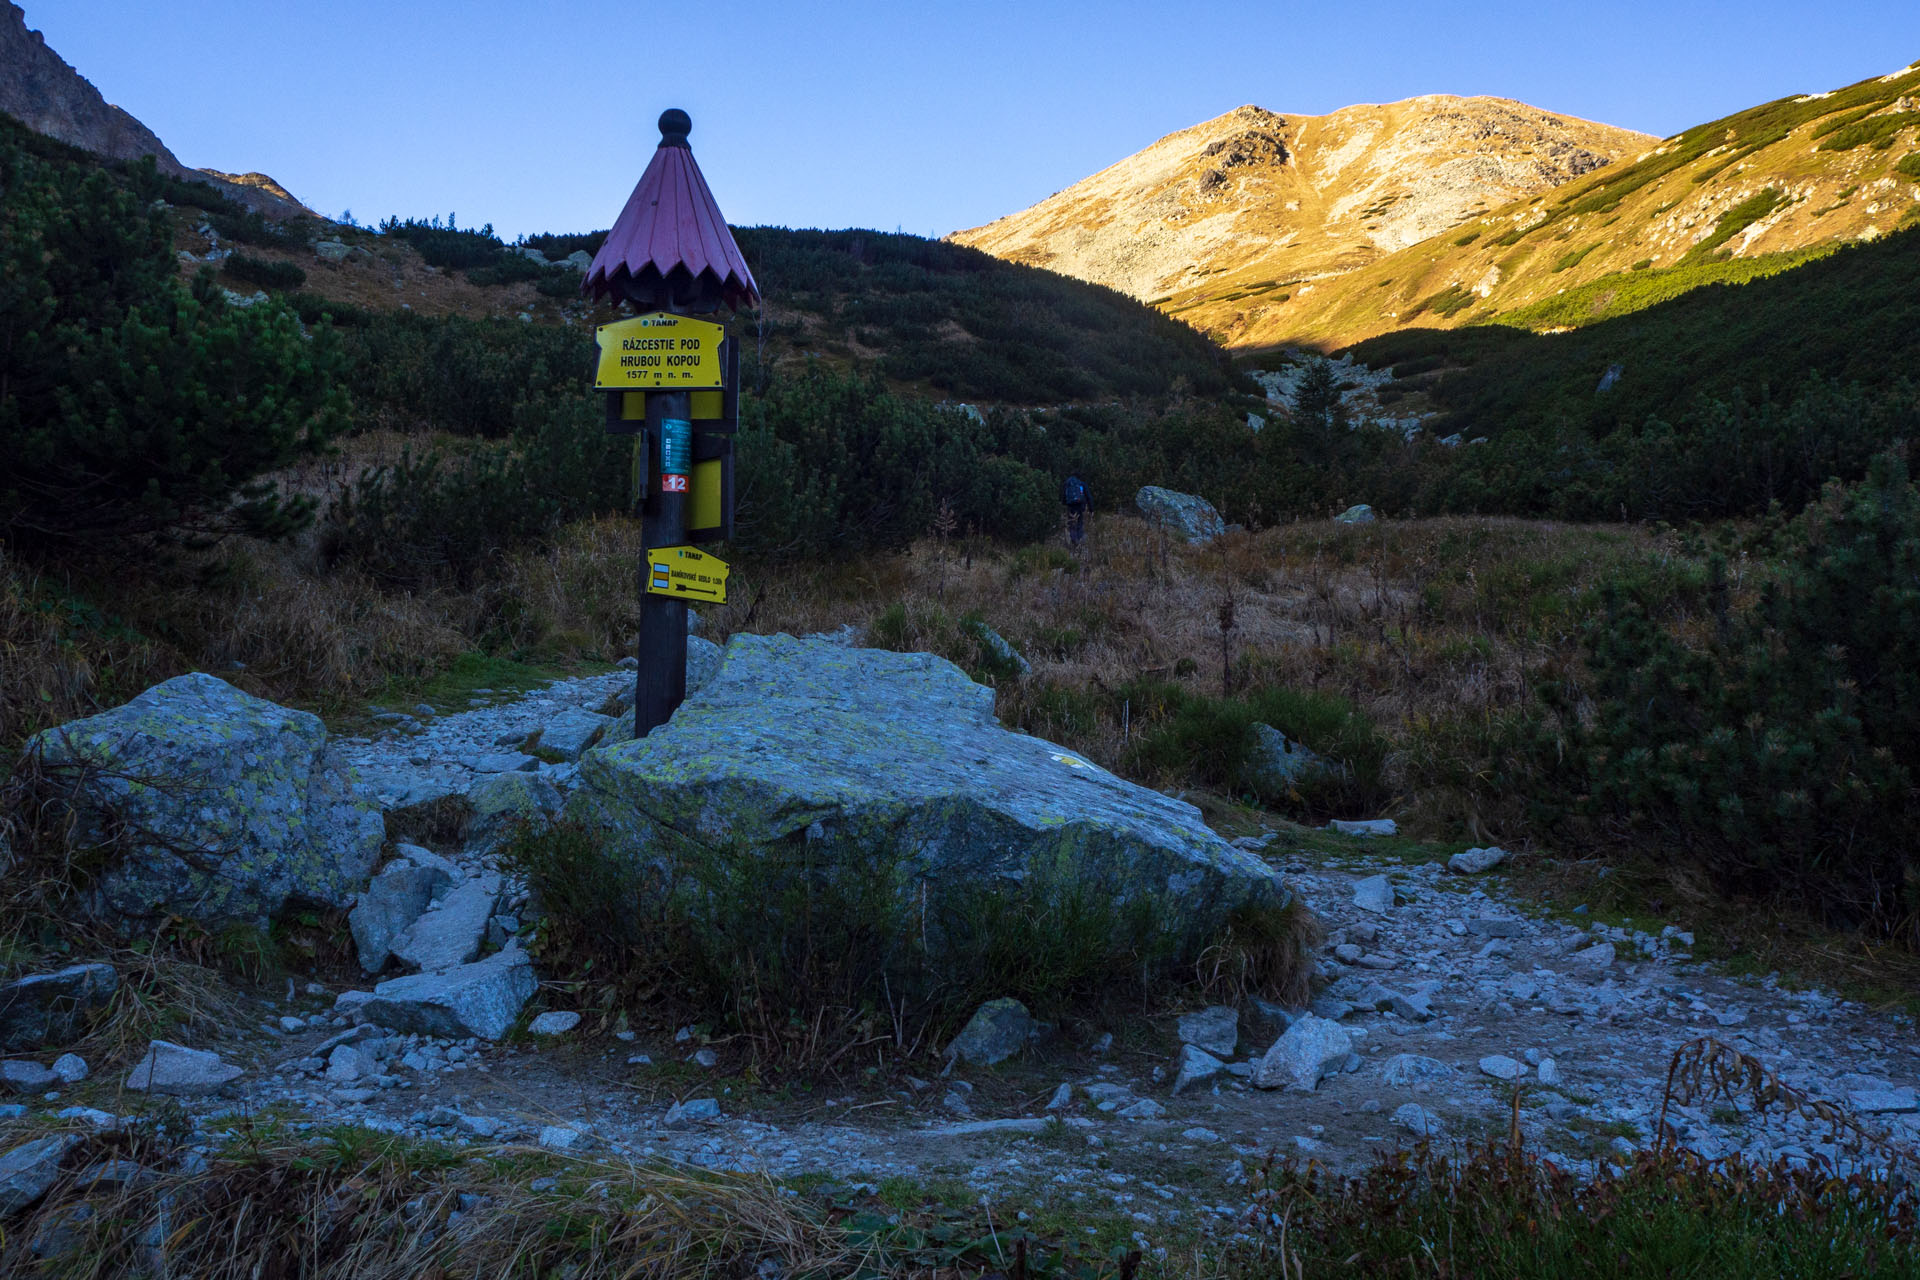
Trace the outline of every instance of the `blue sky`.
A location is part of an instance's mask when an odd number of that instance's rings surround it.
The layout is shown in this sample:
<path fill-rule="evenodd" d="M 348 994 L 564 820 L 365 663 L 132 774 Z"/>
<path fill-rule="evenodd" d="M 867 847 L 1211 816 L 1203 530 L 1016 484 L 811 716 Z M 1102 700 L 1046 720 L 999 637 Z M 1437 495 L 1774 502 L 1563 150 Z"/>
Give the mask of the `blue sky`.
<path fill-rule="evenodd" d="M 112 101 L 146 122 L 188 165 L 269 172 L 318 210 L 360 218 L 457 212 L 463 226 L 490 221 L 505 235 L 609 225 L 656 144 L 659 110 L 680 105 L 694 116 L 693 148 L 725 212 L 735 223 L 833 227 L 856 225 L 940 235 L 1020 209 L 1170 132 L 1247 103 L 1304 114 L 1428 93 L 1489 94 L 1662 135 L 1786 94 L 1837 87 L 1920 60 L 1920 1 L 1854 0 L 1849 3 L 1582 3 L 1467 0 L 1457 3 L 1231 3 L 1221 0 L 1104 3 L 726 2 L 431 0 L 21 0 L 29 24 Z"/>

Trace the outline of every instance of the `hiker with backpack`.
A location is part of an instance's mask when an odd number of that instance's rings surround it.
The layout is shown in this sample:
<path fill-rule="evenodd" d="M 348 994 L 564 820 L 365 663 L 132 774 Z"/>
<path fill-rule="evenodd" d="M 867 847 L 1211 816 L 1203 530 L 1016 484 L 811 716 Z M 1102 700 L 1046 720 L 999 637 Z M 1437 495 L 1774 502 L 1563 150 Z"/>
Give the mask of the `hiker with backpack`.
<path fill-rule="evenodd" d="M 1068 537 L 1070 546 L 1077 549 L 1084 537 L 1087 518 L 1091 505 L 1090 494 L 1086 484 L 1076 475 L 1070 474 L 1062 484 L 1061 499 L 1067 510 Z"/>

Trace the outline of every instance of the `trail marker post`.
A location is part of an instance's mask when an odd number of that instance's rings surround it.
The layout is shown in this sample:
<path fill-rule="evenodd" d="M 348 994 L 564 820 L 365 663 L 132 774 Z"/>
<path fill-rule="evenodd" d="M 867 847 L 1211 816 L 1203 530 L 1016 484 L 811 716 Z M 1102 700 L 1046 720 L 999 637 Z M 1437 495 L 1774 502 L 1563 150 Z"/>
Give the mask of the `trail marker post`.
<path fill-rule="evenodd" d="M 581 290 L 590 298 L 626 304 L 641 314 L 596 329 L 599 354 L 594 386 L 605 394 L 607 432 L 634 436 L 634 503 L 642 522 L 644 553 L 639 569 L 640 615 L 634 712 L 636 737 L 666 722 L 685 698 L 688 600 L 725 603 L 727 565 L 690 544 L 730 538 L 733 524 L 733 438 L 738 422 L 739 351 L 720 324 L 692 318 L 761 301 L 757 287 L 688 147 L 691 119 L 677 108 L 659 117 L 661 140 L 649 165 L 589 268 Z"/>

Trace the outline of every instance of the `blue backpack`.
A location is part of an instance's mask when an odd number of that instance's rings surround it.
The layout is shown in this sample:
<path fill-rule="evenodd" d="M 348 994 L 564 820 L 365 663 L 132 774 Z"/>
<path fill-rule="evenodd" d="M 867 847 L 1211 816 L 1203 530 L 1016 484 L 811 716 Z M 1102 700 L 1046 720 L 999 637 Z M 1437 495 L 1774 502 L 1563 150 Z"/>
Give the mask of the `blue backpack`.
<path fill-rule="evenodd" d="M 1087 498 L 1087 490 L 1083 482 L 1076 476 L 1069 476 L 1063 486 L 1063 502 L 1069 506 L 1076 506 L 1085 505 Z"/>

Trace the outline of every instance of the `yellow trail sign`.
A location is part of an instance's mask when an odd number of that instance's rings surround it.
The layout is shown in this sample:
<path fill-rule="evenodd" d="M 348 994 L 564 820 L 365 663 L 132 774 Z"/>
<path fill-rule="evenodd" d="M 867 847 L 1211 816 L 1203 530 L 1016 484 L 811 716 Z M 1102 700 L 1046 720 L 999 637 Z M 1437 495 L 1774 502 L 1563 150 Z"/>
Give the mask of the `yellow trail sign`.
<path fill-rule="evenodd" d="M 676 546 L 649 550 L 647 554 L 647 589 L 649 593 L 716 603 L 726 603 L 726 582 L 731 569 L 725 562 L 692 546 Z"/>
<path fill-rule="evenodd" d="M 666 313 L 655 313 L 597 327 L 594 335 L 599 346 L 595 389 L 716 389 L 724 386 L 724 364 L 720 353 L 725 331 L 721 325 Z"/>

